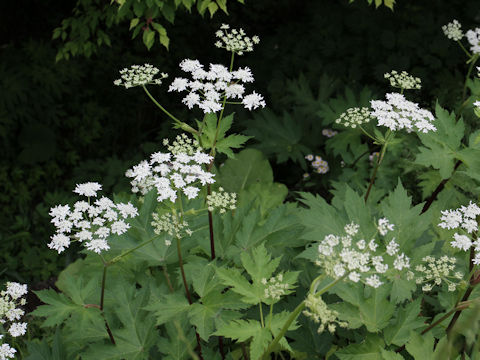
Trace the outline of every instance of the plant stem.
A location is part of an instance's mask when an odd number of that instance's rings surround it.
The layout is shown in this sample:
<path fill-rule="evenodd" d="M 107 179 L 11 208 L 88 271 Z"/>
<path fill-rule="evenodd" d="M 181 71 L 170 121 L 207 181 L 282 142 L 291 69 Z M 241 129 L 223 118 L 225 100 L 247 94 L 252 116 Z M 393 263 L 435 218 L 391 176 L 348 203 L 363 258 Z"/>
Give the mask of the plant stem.
<path fill-rule="evenodd" d="M 211 256 L 211 260 L 214 260 L 216 256 L 215 253 L 214 231 L 213 224 L 213 216 L 212 212 L 208 210 L 209 231 L 210 241 Z M 211 184 L 207 184 L 207 195 L 211 195 Z"/>
<path fill-rule="evenodd" d="M 462 103 L 466 100 L 465 97 L 466 99 L 467 84 L 474 66 L 477 61 L 480 55 L 476 54 L 474 56 L 470 58 L 470 64 L 467 73 L 463 89 L 462 96 Z"/>
<path fill-rule="evenodd" d="M 457 40 L 457 42 L 462 49 L 469 58 L 471 57 L 471 56 L 470 52 L 467 51 L 461 42 L 462 41 Z"/>
<path fill-rule="evenodd" d="M 472 261 L 475 256 L 475 248 L 472 246 L 470 250 L 470 258 L 469 267 L 471 275 L 470 274 L 469 282 L 469 286 L 462 298 L 461 302 L 463 302 L 467 301 L 472 292 L 474 288 L 474 283 L 473 285 L 475 278 L 474 265 Z M 447 336 L 449 336 L 451 332 L 463 309 L 458 309 L 455 313 L 446 330 L 447 334 Z M 475 233 L 475 239 L 477 236 Z M 458 302 L 456 306 L 458 306 Z"/>
<path fill-rule="evenodd" d="M 114 346 L 116 343 L 114 337 L 104 313 L 104 297 L 105 293 L 106 277 L 108 265 L 104 263 L 104 264 L 101 287 L 100 306 L 101 316 L 103 317 L 106 329 L 107 332 L 111 342 Z"/>
<path fill-rule="evenodd" d="M 364 199 L 365 203 L 367 202 L 369 195 L 374 183 L 378 169 L 379 168 L 381 164 L 386 151 L 387 146 L 387 142 L 385 142 L 382 146 L 381 152 L 378 159 L 372 175 L 372 177 L 369 183 L 369 185 Z"/>
<path fill-rule="evenodd" d="M 248 355 L 246 349 L 245 343 L 242 342 L 241 345 L 242 353 L 244 360 L 249 360 Z"/>
<path fill-rule="evenodd" d="M 182 123 L 181 121 L 172 114 L 165 109 L 151 94 L 147 89 L 146 86 L 143 85 L 142 87 L 148 96 L 157 107 L 161 109 L 164 113 L 177 123 Z"/>
<path fill-rule="evenodd" d="M 430 196 L 422 209 L 421 214 L 425 213 L 437 198 L 439 193 L 443 190 L 446 184 L 451 178 L 459 166 L 460 166 L 462 161 L 458 160 L 455 165 L 453 170 L 452 175 L 450 178 L 445 179 L 444 178 L 434 191 L 431 196 Z"/>
<path fill-rule="evenodd" d="M 162 268 L 170 293 L 173 293 L 174 291 L 174 289 L 170 280 L 170 278 L 168 274 L 167 268 L 165 264 L 164 265 L 163 263 Z"/>
<path fill-rule="evenodd" d="M 262 304 L 260 301 L 259 305 L 260 319 L 261 323 L 261 327 L 263 328 L 265 327 L 263 315 Z"/>
<path fill-rule="evenodd" d="M 152 242 L 157 238 L 158 238 L 158 234 L 150 239 L 142 243 L 131 249 L 130 249 L 123 253 L 119 255 L 107 262 L 107 266 L 108 266 L 117 262 L 127 255 L 137 250 L 142 247 L 147 245 Z"/>
<path fill-rule="evenodd" d="M 376 138 L 371 135 L 365 130 L 364 130 L 362 126 L 359 126 L 359 129 L 368 137 L 375 141 L 377 140 Z"/>

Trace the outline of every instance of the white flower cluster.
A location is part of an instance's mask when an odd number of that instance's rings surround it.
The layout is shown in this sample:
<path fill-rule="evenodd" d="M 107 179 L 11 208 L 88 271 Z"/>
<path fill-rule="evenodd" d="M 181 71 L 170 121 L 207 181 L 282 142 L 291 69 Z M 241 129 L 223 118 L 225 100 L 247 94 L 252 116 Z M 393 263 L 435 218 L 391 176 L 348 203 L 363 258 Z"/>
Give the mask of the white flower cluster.
<path fill-rule="evenodd" d="M 209 195 L 207 195 L 207 203 L 208 211 L 211 212 L 218 208 L 220 213 L 224 213 L 228 210 L 233 210 L 236 208 L 237 194 L 233 193 L 225 192 L 221 186 L 218 192 L 214 191 Z"/>
<path fill-rule="evenodd" d="M 380 235 L 385 236 L 389 231 L 393 231 L 394 227 L 394 224 L 391 224 L 388 219 L 384 218 L 382 218 L 378 220 L 378 223 L 377 228 L 380 234 Z"/>
<path fill-rule="evenodd" d="M 5 343 L 0 345 L 0 360 L 3 360 L 12 359 L 15 357 L 16 349 L 13 348 L 8 344 Z M 3 335 L 0 335 L 0 341 L 3 337 Z"/>
<path fill-rule="evenodd" d="M 186 234 L 191 237 L 192 231 L 189 229 L 187 221 L 180 221 L 176 216 L 172 216 L 172 214 L 168 213 L 161 215 L 161 216 L 156 213 L 152 213 L 153 220 L 151 224 L 154 229 L 155 234 L 159 235 L 163 232 L 167 233 L 172 237 L 180 239 Z M 168 246 L 172 243 L 167 240 L 166 245 Z"/>
<path fill-rule="evenodd" d="M 259 107 L 265 107 L 266 104 L 262 96 L 254 91 L 250 95 L 245 95 L 245 87 L 242 83 L 250 83 L 255 80 L 249 67 L 240 68 L 234 71 L 230 71 L 224 66 L 220 64 L 210 64 L 209 71 L 204 70 L 203 65 L 197 60 L 184 59 L 180 64 L 181 69 L 186 72 L 191 74 L 192 80 L 184 78 L 175 78 L 169 88 L 169 92 L 174 91 L 179 92 L 188 91 L 188 95 L 183 98 L 182 102 L 190 109 L 197 106 L 207 113 L 222 111 L 223 105 L 223 99 L 231 100 L 238 99 L 249 110 L 255 109 Z"/>
<path fill-rule="evenodd" d="M 406 90 L 413 89 L 421 89 L 421 82 L 420 78 L 412 76 L 405 71 L 400 72 L 400 73 L 393 69 L 390 73 L 385 73 L 384 75 L 385 79 L 389 80 L 391 87 L 398 88 Z"/>
<path fill-rule="evenodd" d="M 323 129 L 322 131 L 322 135 L 327 136 L 325 137 L 331 138 L 338 134 L 338 132 L 331 129 L 326 128 L 328 129 Z"/>
<path fill-rule="evenodd" d="M 253 51 L 253 45 L 259 44 L 260 40 L 258 36 L 254 36 L 251 38 L 247 36 L 242 28 L 238 29 L 230 29 L 230 26 L 227 24 L 222 24 L 219 30 L 215 34 L 218 39 L 215 44 L 216 47 L 226 49 L 227 51 L 235 53 L 242 56 L 245 52 L 249 52 Z"/>
<path fill-rule="evenodd" d="M 152 84 L 160 85 L 163 79 L 167 78 L 169 74 L 163 73 L 160 74 L 160 78 L 154 78 L 160 72 L 159 69 L 149 64 L 143 65 L 133 65 L 129 68 L 125 68 L 120 71 L 121 78 L 114 81 L 114 85 L 123 86 L 128 89 L 129 88 L 137 86 L 142 86 Z"/>
<path fill-rule="evenodd" d="M 474 54 L 480 54 L 480 28 L 476 28 L 473 30 L 468 30 L 466 33 L 466 37 L 471 46 L 470 49 Z"/>
<path fill-rule="evenodd" d="M 378 120 L 378 125 L 386 126 L 393 131 L 405 129 L 409 132 L 416 130 L 426 133 L 429 131 L 436 131 L 436 127 L 432 123 L 435 119 L 433 115 L 430 111 L 421 108 L 415 103 L 406 100 L 402 94 L 396 93 L 388 93 L 386 95 L 387 101 L 375 100 L 371 100 L 371 105 L 374 111 L 370 114 Z"/>
<path fill-rule="evenodd" d="M 121 235 L 131 227 L 126 221 L 128 217 L 132 218 L 138 215 L 137 209 L 130 203 L 115 203 L 108 198 L 104 197 L 99 198 L 92 204 L 90 203 L 90 197 L 96 197 L 96 192 L 101 189 L 101 185 L 97 183 L 86 183 L 77 185 L 74 191 L 80 195 L 87 196 L 89 201 L 77 201 L 72 208 L 68 205 L 58 205 L 50 209 L 49 215 L 53 217 L 51 221 L 54 224 L 57 230 L 56 234 L 52 236 L 48 247 L 62 253 L 70 244 L 72 239 L 83 243 L 88 250 L 99 253 L 110 248 L 106 239 L 112 234 Z"/>
<path fill-rule="evenodd" d="M 27 323 L 18 321 L 26 313 L 20 308 L 26 304 L 25 296 L 27 293 L 27 285 L 14 282 L 7 282 L 6 289 L 0 292 L 0 324 L 2 324 L 5 329 L 8 323 L 8 332 L 11 337 L 18 337 L 26 334 Z M 0 344 L 0 360 L 14 358 L 16 350 L 6 343 Z M 2 340 L 4 335 L 0 335 L 0 341 Z"/>
<path fill-rule="evenodd" d="M 286 282 L 284 282 L 283 274 L 281 273 L 276 276 L 272 277 L 268 280 L 264 278 L 261 281 L 264 286 L 265 284 L 264 294 L 264 298 L 271 299 L 275 302 L 280 301 L 281 297 L 287 295 L 291 293 L 292 286 Z"/>
<path fill-rule="evenodd" d="M 461 24 L 456 20 L 454 19 L 453 21 L 443 26 L 442 27 L 443 32 L 447 38 L 452 40 L 455 41 L 460 41 L 463 37 L 464 36 L 463 32 L 461 28 Z"/>
<path fill-rule="evenodd" d="M 365 123 L 368 123 L 371 119 L 371 115 L 369 109 L 364 107 L 360 108 L 357 107 L 353 108 L 348 108 L 345 112 L 341 114 L 339 118 L 335 120 L 336 123 L 348 127 L 355 128 Z"/>
<path fill-rule="evenodd" d="M 178 136 L 173 144 L 170 146 L 168 140 L 164 141 L 164 145 L 169 147 L 170 153 L 157 152 L 151 155 L 150 161 L 145 160 L 134 166 L 126 172 L 126 176 L 131 178 L 132 192 L 136 193 L 139 192 L 144 195 L 154 188 L 157 190 L 157 201 L 169 200 L 175 202 L 180 191 L 189 199 L 197 198 L 200 188 L 196 183 L 198 182 L 203 186 L 214 183 L 214 174 L 203 170 L 201 165 L 209 164 L 213 159 L 209 154 L 203 153 L 199 147 L 197 142 L 192 140 L 184 134 Z"/>
<path fill-rule="evenodd" d="M 385 254 L 389 256 L 393 259 L 393 268 L 397 271 L 401 271 L 410 267 L 409 258 L 403 253 L 399 253 L 399 247 L 394 238 L 387 245 L 385 251 L 380 252 L 378 243 L 373 238 L 369 241 L 362 239 L 358 239 L 359 229 L 359 225 L 352 223 L 345 226 L 345 236 L 339 236 L 331 234 L 326 236 L 320 243 L 318 247 L 319 255 L 316 264 L 324 268 L 326 274 L 334 278 L 340 278 L 346 276 L 350 281 L 357 282 L 361 281 L 370 286 L 376 288 L 383 284 L 379 276 L 386 273 L 389 268 L 383 257 Z M 378 226 L 379 231 L 383 236 L 393 229 L 393 225 L 386 219 L 380 219 Z"/>
<path fill-rule="evenodd" d="M 459 230 L 467 233 L 468 235 L 456 233 L 453 236 L 454 240 L 450 243 L 452 247 L 460 249 L 464 251 L 470 250 L 471 247 L 474 246 L 475 256 L 472 261 L 476 265 L 480 264 L 480 239 L 472 239 L 472 234 L 478 231 L 478 223 L 476 219 L 480 214 L 480 208 L 474 203 L 471 200 L 468 206 L 461 206 L 460 208 L 453 210 L 447 210 L 441 211 L 442 217 L 441 215 L 439 226 L 445 229 L 459 229 Z"/>
<path fill-rule="evenodd" d="M 415 281 L 417 285 L 423 284 L 421 289 L 426 292 L 431 291 L 435 285 L 440 286 L 442 282 L 448 284 L 448 291 L 455 291 L 458 284 L 448 279 L 462 279 L 463 275 L 461 272 L 457 272 L 453 273 L 455 269 L 456 259 L 453 257 L 443 256 L 437 259 L 431 256 L 426 256 L 421 260 L 426 264 L 416 265 L 415 270 L 418 274 Z M 413 273 L 409 276 L 414 277 Z"/>
<path fill-rule="evenodd" d="M 329 170 L 329 166 L 327 161 L 322 159 L 321 157 L 317 155 L 315 156 L 311 154 L 305 155 L 305 159 L 311 162 L 311 166 L 313 167 L 315 172 L 319 174 L 326 174 Z"/>
<path fill-rule="evenodd" d="M 320 325 L 317 331 L 318 333 L 322 333 L 326 327 L 330 333 L 334 333 L 337 325 L 343 328 L 347 328 L 349 323 L 342 321 L 338 321 L 338 312 L 334 310 L 330 310 L 327 305 L 321 297 L 315 295 L 310 293 L 305 301 L 306 308 L 303 312 L 304 315 L 312 319 L 315 323 L 319 323 Z"/>

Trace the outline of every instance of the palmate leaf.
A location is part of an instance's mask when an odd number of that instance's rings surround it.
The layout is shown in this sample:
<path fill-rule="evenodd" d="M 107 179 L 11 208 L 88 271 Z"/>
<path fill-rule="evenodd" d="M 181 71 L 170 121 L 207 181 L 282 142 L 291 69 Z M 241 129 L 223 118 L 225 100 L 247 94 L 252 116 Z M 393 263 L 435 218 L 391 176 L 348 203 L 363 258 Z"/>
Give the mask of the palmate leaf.
<path fill-rule="evenodd" d="M 258 143 L 253 146 L 259 149 L 268 156 L 275 156 L 277 163 L 284 163 L 290 159 L 295 162 L 305 166 L 306 164 L 304 156 L 312 151 L 302 144 L 302 136 L 305 130 L 302 122 L 285 112 L 282 116 L 278 116 L 269 110 L 265 110 L 254 114 L 254 118 L 248 122 L 245 133 L 253 136 Z"/>
<path fill-rule="evenodd" d="M 400 347 L 409 341 L 411 332 L 425 326 L 424 317 L 419 316 L 421 309 L 421 300 L 419 297 L 418 299 L 399 309 L 394 319 L 392 324 L 385 328 L 383 333 L 385 341 L 387 345 L 394 344 Z"/>
<path fill-rule="evenodd" d="M 89 302 L 85 300 L 91 294 L 93 289 L 98 289 L 97 279 L 93 278 L 86 285 L 82 277 L 71 278 L 66 285 L 70 296 L 60 293 L 58 293 L 51 289 L 34 292 L 45 305 L 39 306 L 31 315 L 45 317 L 47 317 L 42 326 L 47 327 L 59 325 L 74 317 L 76 322 L 85 319 L 95 319 L 100 316 L 98 308 L 88 306 Z"/>
<path fill-rule="evenodd" d="M 122 282 L 118 282 L 116 286 L 112 289 L 111 298 L 115 301 L 109 301 L 110 306 L 106 307 L 105 312 L 114 312 L 121 323 L 121 327 L 111 329 L 116 341 L 116 345 L 108 344 L 95 344 L 82 354 L 82 359 L 89 360 L 99 359 L 112 360 L 138 360 L 149 359 L 150 348 L 154 346 L 159 340 L 159 336 L 157 331 L 155 331 L 155 320 L 144 308 L 149 300 L 150 294 L 148 290 L 144 288 L 138 290 L 134 287 L 129 287 L 125 288 Z"/>
<path fill-rule="evenodd" d="M 192 304 L 189 309 L 188 314 L 191 324 L 194 325 L 201 338 L 206 341 L 212 334 L 216 328 L 230 321 L 241 317 L 241 313 L 232 310 L 239 310 L 249 307 L 249 305 L 242 303 L 237 295 L 230 291 L 223 293 L 215 291 L 208 294 L 200 300 L 200 302 Z"/>
<path fill-rule="evenodd" d="M 233 134 L 226 137 L 226 132 L 231 128 L 233 121 L 234 113 L 224 117 L 219 124 L 218 133 L 217 132 L 217 125 L 218 119 L 215 113 L 210 113 L 205 115 L 203 123 L 197 121 L 197 126 L 203 130 L 200 136 L 201 144 L 204 149 L 211 149 L 213 146 L 217 152 L 226 154 L 230 159 L 235 157 L 232 149 L 236 149 L 241 148 L 246 141 L 252 137 L 248 136 Z"/>
<path fill-rule="evenodd" d="M 355 286 L 346 283 L 336 284 L 336 286 L 333 291 L 341 298 L 353 306 L 342 305 L 337 308 L 344 311 L 339 313 L 339 317 L 343 320 L 352 322 L 354 327 L 358 327 L 358 321 L 367 327 L 368 332 L 378 332 L 387 326 L 394 313 L 395 305 L 386 300 L 390 293 L 390 286 L 385 284 L 376 289 L 370 289 L 370 296 L 366 297 L 363 284 L 355 284 Z M 355 312 L 352 306 L 358 310 Z"/>
<path fill-rule="evenodd" d="M 412 206 L 412 198 L 408 194 L 399 180 L 397 187 L 382 201 L 381 206 L 382 213 L 389 221 L 395 225 L 393 230 L 389 236 L 395 237 L 396 241 L 400 246 L 401 252 L 406 252 L 408 255 L 414 246 L 416 241 L 429 227 L 431 220 L 429 213 L 421 215 L 423 204 Z"/>
<path fill-rule="evenodd" d="M 165 325 L 167 334 L 167 338 L 160 338 L 157 345 L 159 350 L 163 355 L 162 360 L 183 360 L 192 359 L 191 353 L 193 353 L 195 348 L 195 331 L 188 323 L 174 320 Z"/>
<path fill-rule="evenodd" d="M 254 282 L 260 283 L 262 279 L 269 279 L 280 263 L 281 257 L 278 257 L 272 260 L 271 255 L 267 251 L 264 245 L 262 244 L 256 248 L 252 250 L 251 254 L 245 253 L 245 252 L 241 254 L 241 261 L 243 266 L 248 273 L 251 277 Z"/>
<path fill-rule="evenodd" d="M 437 132 L 431 132 L 424 134 L 419 132 L 419 136 L 424 146 L 419 148 L 419 153 L 415 161 L 418 165 L 431 166 L 440 171 L 440 175 L 445 179 L 451 176 L 454 168 L 456 159 L 464 161 L 469 159 L 465 156 L 469 153 L 461 149 L 461 141 L 464 136 L 465 127 L 462 118 L 457 123 L 455 120 L 455 114 L 444 110 L 437 102 L 436 109 L 436 120 L 434 124 L 437 128 Z"/>
<path fill-rule="evenodd" d="M 382 351 L 385 347 L 383 340 L 379 337 L 370 335 L 361 343 L 357 344 L 353 344 L 346 347 L 335 352 L 335 355 L 341 360 L 384 360 L 382 355 Z"/>
<path fill-rule="evenodd" d="M 269 183 L 273 183 L 273 172 L 268 161 L 260 151 L 253 149 L 246 149 L 237 154 L 236 153 L 236 158 L 227 160 L 223 166 L 218 171 L 217 180 L 226 191 L 240 193 L 251 184 L 264 182 Z"/>
<path fill-rule="evenodd" d="M 159 325 L 164 324 L 174 319 L 183 317 L 181 316 L 187 313 L 189 309 L 189 304 L 186 298 L 183 294 L 168 294 L 158 296 L 152 295 L 152 296 L 148 305 L 144 307 L 145 310 L 153 312 L 156 319 L 156 324 Z"/>
<path fill-rule="evenodd" d="M 262 300 L 263 295 L 264 291 L 264 287 L 259 284 L 252 284 L 243 276 L 239 270 L 230 268 L 218 268 L 217 273 L 220 278 L 226 286 L 230 286 L 233 288 L 230 290 L 242 296 L 241 300 L 246 303 L 254 305 L 259 304 Z"/>

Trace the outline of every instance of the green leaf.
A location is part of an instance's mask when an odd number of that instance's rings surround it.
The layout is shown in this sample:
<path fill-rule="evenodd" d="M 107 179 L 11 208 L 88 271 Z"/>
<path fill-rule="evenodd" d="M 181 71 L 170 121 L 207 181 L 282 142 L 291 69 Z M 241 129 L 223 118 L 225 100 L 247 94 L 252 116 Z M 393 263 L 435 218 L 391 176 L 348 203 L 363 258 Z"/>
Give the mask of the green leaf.
<path fill-rule="evenodd" d="M 406 345 L 406 350 L 416 359 L 433 359 L 433 354 L 434 344 L 435 340 L 432 333 L 427 333 L 423 335 L 411 332 L 410 339 Z"/>
<path fill-rule="evenodd" d="M 387 326 L 395 310 L 395 305 L 391 303 L 387 300 L 390 290 L 387 285 L 384 285 L 379 288 L 372 290 L 372 296 L 359 304 L 360 316 L 368 331 L 373 332 L 377 332 Z"/>
<path fill-rule="evenodd" d="M 410 253 L 417 239 L 429 228 L 431 220 L 430 215 L 422 213 L 423 204 L 419 204 L 413 207 L 412 204 L 412 199 L 407 193 L 399 179 L 398 184 L 394 191 L 389 194 L 381 203 L 382 214 L 395 225 L 393 230 L 390 236 L 395 237 L 396 241 L 400 246 L 401 252 Z"/>
<path fill-rule="evenodd" d="M 238 312 L 232 311 L 230 310 L 238 310 L 250 307 L 240 301 L 237 295 L 232 292 L 221 293 L 220 291 L 213 291 L 201 298 L 201 303 L 195 303 L 191 305 L 188 315 L 192 324 L 196 327 L 197 331 L 202 339 L 207 341 L 214 331 L 216 327 L 220 326 L 234 319 L 238 319 L 242 315 Z"/>
<path fill-rule="evenodd" d="M 275 156 L 277 163 L 284 163 L 290 159 L 304 166 L 306 164 L 304 156 L 311 151 L 307 147 L 303 145 L 302 136 L 306 130 L 303 123 L 294 118 L 289 113 L 284 113 L 282 117 L 278 116 L 270 110 L 264 110 L 263 111 L 254 113 L 253 118 L 247 124 L 245 133 L 254 137 L 258 143 L 253 146 L 259 149 L 268 156 Z"/>
<path fill-rule="evenodd" d="M 250 347 L 250 359 L 260 359 L 263 353 L 272 339 L 272 336 L 270 332 L 267 328 L 262 328 L 261 324 L 257 320 L 234 320 L 223 326 L 216 331 L 214 335 L 221 336 L 244 342 L 253 337 Z"/>
<path fill-rule="evenodd" d="M 232 150 L 233 149 L 238 149 L 242 147 L 251 137 L 242 135 L 233 134 L 217 142 L 215 147 L 218 152 L 226 154 L 231 159 L 236 158 Z"/>
<path fill-rule="evenodd" d="M 156 324 L 159 325 L 163 324 L 175 319 L 188 312 L 190 306 L 185 296 L 178 294 L 168 294 L 159 297 L 151 295 L 152 296 L 148 305 L 144 307 L 145 310 L 152 311 L 156 317 L 157 321 Z"/>
<path fill-rule="evenodd" d="M 382 354 L 382 350 L 384 350 L 385 345 L 380 337 L 373 336 L 369 336 L 366 340 L 361 343 L 357 344 L 353 344 L 339 350 L 334 354 L 341 360 L 383 360 Z"/>
<path fill-rule="evenodd" d="M 419 148 L 419 153 L 415 161 L 419 165 L 430 166 L 440 171 L 440 175 L 445 179 L 450 177 L 453 171 L 456 159 L 461 159 L 460 149 L 461 147 L 461 141 L 464 135 L 465 128 L 462 118 L 457 123 L 455 120 L 455 114 L 442 109 L 437 102 L 436 109 L 436 120 L 434 124 L 437 128 L 437 132 L 431 132 L 424 134 L 419 132 L 419 136 L 424 146 Z"/>
<path fill-rule="evenodd" d="M 268 161 L 260 151 L 252 149 L 245 149 L 236 155 L 236 159 L 228 159 L 220 169 L 217 177 L 218 181 L 225 189 L 227 191 L 239 193 L 248 186 L 255 183 L 264 182 L 270 183 L 273 182 L 273 172 Z"/>
<path fill-rule="evenodd" d="M 194 350 L 196 345 L 195 332 L 192 326 L 178 322 L 180 321 L 173 320 L 173 321 L 165 325 L 168 338 L 161 338 L 157 344 L 160 352 L 165 355 L 161 360 L 189 360 L 193 358 L 191 354 L 194 354 Z"/>
<path fill-rule="evenodd" d="M 253 249 L 251 255 L 245 252 L 241 254 L 241 259 L 243 266 L 248 273 L 251 277 L 254 282 L 260 282 L 264 279 L 269 279 L 280 263 L 281 257 L 272 260 L 271 255 L 267 251 L 263 243 L 255 249 Z"/>
<path fill-rule="evenodd" d="M 129 30 L 130 30 L 136 26 L 137 26 L 137 25 L 139 22 L 139 18 L 133 18 L 132 20 L 131 18 L 130 25 Z"/>
<path fill-rule="evenodd" d="M 149 50 L 150 50 L 154 43 L 155 39 L 155 32 L 151 30 L 146 29 L 143 33 L 143 42 L 147 48 Z"/>
<path fill-rule="evenodd" d="M 386 344 L 389 345 L 394 344 L 398 346 L 401 346 L 408 342 L 411 332 L 425 326 L 424 319 L 419 315 L 421 311 L 421 299 L 419 298 L 414 301 L 399 309 L 396 316 L 393 320 L 392 324 L 385 328 L 383 333 Z"/>
<path fill-rule="evenodd" d="M 252 284 L 245 278 L 241 274 L 239 270 L 230 268 L 218 268 L 217 273 L 220 278 L 225 285 L 233 288 L 230 290 L 242 296 L 242 301 L 249 304 L 255 305 L 260 303 L 264 294 L 264 287 L 259 284 Z"/>

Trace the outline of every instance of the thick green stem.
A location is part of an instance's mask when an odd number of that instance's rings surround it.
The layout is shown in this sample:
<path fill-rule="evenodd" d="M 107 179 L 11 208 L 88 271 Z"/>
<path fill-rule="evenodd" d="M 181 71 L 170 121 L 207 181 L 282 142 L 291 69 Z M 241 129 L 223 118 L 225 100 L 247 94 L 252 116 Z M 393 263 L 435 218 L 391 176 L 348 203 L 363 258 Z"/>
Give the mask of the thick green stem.
<path fill-rule="evenodd" d="M 261 327 L 263 328 L 265 327 L 263 313 L 262 307 L 262 303 L 260 301 L 259 305 L 259 309 L 260 317 Z"/>

